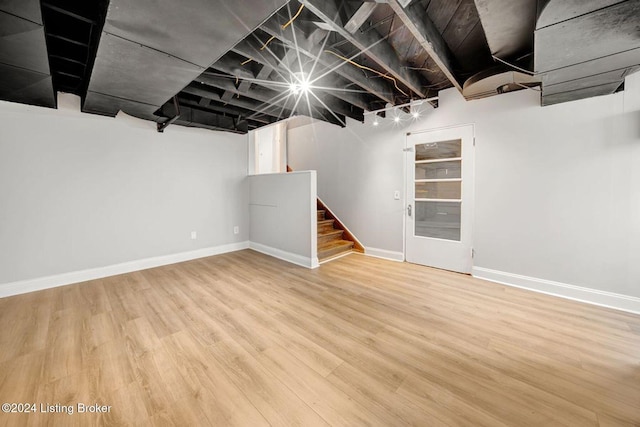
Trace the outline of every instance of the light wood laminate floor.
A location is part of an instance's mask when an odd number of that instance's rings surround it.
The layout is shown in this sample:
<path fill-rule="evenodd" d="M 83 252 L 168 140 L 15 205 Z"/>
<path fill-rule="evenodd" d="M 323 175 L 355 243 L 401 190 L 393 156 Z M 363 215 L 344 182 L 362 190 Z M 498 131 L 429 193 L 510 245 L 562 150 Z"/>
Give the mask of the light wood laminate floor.
<path fill-rule="evenodd" d="M 416 265 L 387 261 L 353 254 L 309 271 L 249 250 L 33 293 L 0 299 L 0 402 L 73 405 L 74 415 L 0 413 L 0 425 L 197 425 L 406 426 L 640 426 L 640 316 L 551 297 Z M 110 412 L 101 414 L 77 413 L 76 403 L 111 405 Z"/>

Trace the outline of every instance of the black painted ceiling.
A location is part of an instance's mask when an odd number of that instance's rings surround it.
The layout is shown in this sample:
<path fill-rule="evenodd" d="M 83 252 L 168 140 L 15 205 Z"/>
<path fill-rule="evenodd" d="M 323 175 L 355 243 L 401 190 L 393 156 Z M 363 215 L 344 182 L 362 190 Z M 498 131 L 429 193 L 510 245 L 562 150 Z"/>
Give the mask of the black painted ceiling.
<path fill-rule="evenodd" d="M 512 70 L 528 75 L 542 90 L 541 104 L 546 105 L 620 91 L 625 77 L 640 65 L 640 0 L 379 0 L 375 1 L 323 0 L 217 0 L 99 0 L 80 2 L 73 0 L 3 0 L 0 4 L 0 99 L 55 108 L 55 93 L 59 91 L 80 95 L 84 112 L 113 116 L 120 111 L 158 123 L 160 129 L 171 123 L 241 133 L 295 115 L 304 115 L 343 126 L 347 117 L 363 121 L 363 112 L 435 96 L 440 89 L 454 87 L 461 90 L 482 75 Z M 300 88 L 307 80 L 312 84 L 309 93 Z"/>

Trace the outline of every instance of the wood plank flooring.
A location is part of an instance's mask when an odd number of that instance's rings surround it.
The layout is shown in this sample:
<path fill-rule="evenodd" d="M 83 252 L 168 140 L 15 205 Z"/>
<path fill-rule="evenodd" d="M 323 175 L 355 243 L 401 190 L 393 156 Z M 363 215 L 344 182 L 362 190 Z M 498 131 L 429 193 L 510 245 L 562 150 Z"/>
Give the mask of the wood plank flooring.
<path fill-rule="evenodd" d="M 387 261 L 353 254 L 310 271 L 248 250 L 39 292 L 0 299 L 0 402 L 72 405 L 75 413 L 0 413 L 0 425 L 43 425 L 312 426 L 640 426 L 640 316 L 573 302 L 415 265 Z M 111 405 L 108 413 L 76 413 L 78 403 Z"/>

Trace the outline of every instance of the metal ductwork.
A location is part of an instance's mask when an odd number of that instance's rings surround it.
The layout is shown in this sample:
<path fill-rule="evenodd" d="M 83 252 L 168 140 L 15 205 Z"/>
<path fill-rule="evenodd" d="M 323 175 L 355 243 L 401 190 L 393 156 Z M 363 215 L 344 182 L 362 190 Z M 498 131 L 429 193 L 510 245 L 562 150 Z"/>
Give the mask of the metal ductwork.
<path fill-rule="evenodd" d="M 178 2 L 170 0 L 111 0 L 109 6 L 83 108 L 85 112 L 114 116 L 121 110 L 128 114 L 148 120 L 163 121 L 168 118 L 153 114 L 236 44 L 285 4 L 288 0 L 270 0 L 257 2 L 250 0 L 238 0 L 231 2 L 220 0 L 185 0 Z M 235 131 L 239 127 L 228 124 L 224 117 L 214 119 L 215 114 L 207 113 L 205 118 L 200 113 L 185 107 L 177 123 L 196 125 L 201 118 L 203 127 Z"/>
<path fill-rule="evenodd" d="M 537 8 L 537 0 L 475 0 L 475 2 L 491 53 L 495 57 L 512 61 L 519 56 L 529 54 L 533 49 L 533 32 L 535 28 Z"/>
<path fill-rule="evenodd" d="M 0 99 L 48 107 L 56 107 L 56 102 L 49 65 L 41 10 L 39 0 L 5 0 L 0 3 L 0 77 Z"/>
<path fill-rule="evenodd" d="M 524 89 L 540 85 L 540 78 L 520 72 L 507 69 L 505 66 L 499 66 L 479 73 L 468 79 L 464 84 L 462 93 L 466 100 L 471 100 L 484 98 L 500 94 Z"/>
<path fill-rule="evenodd" d="M 640 63 L 640 41 L 639 32 L 640 0 L 595 0 L 591 1 L 573 0 L 550 0 L 541 5 L 535 33 L 535 71 L 542 74 L 543 90 L 542 104 L 547 105 L 613 93 L 621 87 L 625 76 L 637 70 Z"/>

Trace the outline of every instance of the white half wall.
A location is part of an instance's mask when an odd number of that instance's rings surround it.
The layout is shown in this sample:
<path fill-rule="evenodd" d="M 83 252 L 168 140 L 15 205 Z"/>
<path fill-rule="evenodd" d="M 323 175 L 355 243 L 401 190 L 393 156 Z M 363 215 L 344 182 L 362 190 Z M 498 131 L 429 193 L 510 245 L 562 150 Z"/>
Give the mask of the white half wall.
<path fill-rule="evenodd" d="M 422 117 L 416 121 L 404 114 L 400 127 L 387 117 L 378 127 L 350 121 L 345 130 L 322 122 L 289 130 L 289 162 L 293 169 L 315 169 L 318 173 L 318 194 L 366 246 L 392 252 L 403 252 L 403 225 L 405 200 L 393 200 L 393 190 L 403 190 L 404 172 L 404 145 L 406 132 L 473 123 L 476 131 L 475 221 L 474 230 L 475 266 L 488 271 L 537 279 L 636 298 L 640 297 L 640 154 L 639 73 L 627 78 L 627 92 L 540 108 L 539 93 L 528 90 L 467 102 L 454 88 L 440 92 L 440 107 L 434 110 L 424 104 Z"/>
<path fill-rule="evenodd" d="M 168 262 L 247 246 L 249 235 L 246 136 L 175 126 L 168 127 L 163 134 L 156 132 L 154 123 L 123 115 L 113 118 L 79 113 L 79 98 L 60 93 L 58 110 L 0 102 L 0 285 L 11 283 L 13 289 L 20 284 L 33 283 L 30 279 L 57 277 L 54 282 L 58 284 L 71 273 L 88 271 L 99 275 L 103 268 L 117 266 L 153 265 L 163 259 Z M 191 231 L 196 231 L 196 240 L 191 239 Z M 234 234 L 234 226 L 239 226 L 239 234 Z"/>
<path fill-rule="evenodd" d="M 250 214 L 250 248 L 308 268 L 314 268 L 318 266 L 317 250 L 316 171 L 301 171 L 291 173 L 253 175 L 248 177 L 250 192 L 249 210 Z"/>

